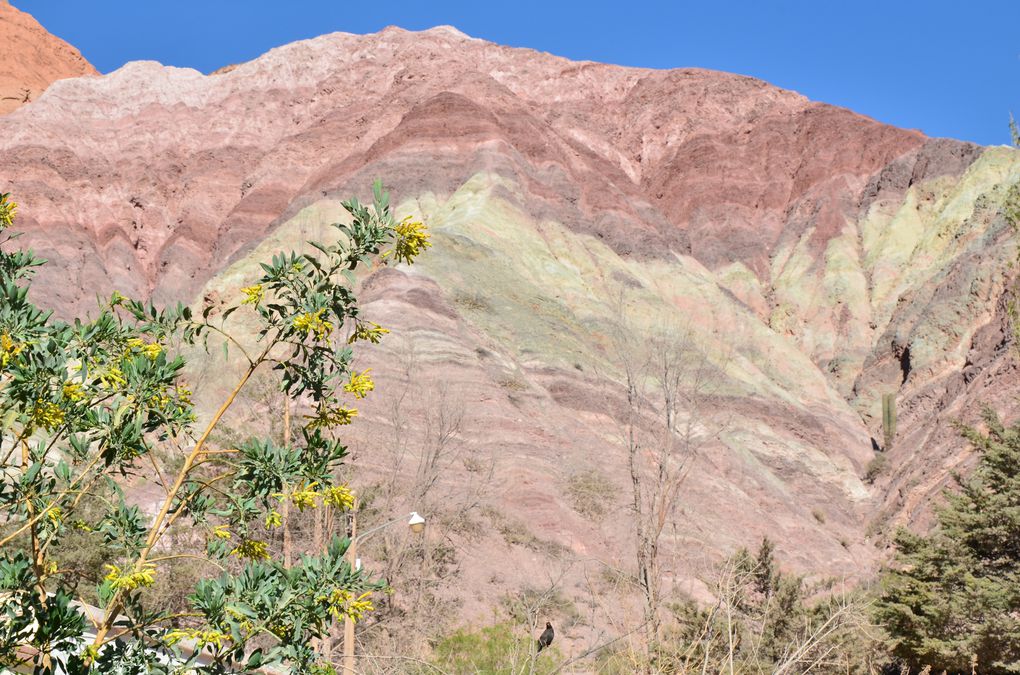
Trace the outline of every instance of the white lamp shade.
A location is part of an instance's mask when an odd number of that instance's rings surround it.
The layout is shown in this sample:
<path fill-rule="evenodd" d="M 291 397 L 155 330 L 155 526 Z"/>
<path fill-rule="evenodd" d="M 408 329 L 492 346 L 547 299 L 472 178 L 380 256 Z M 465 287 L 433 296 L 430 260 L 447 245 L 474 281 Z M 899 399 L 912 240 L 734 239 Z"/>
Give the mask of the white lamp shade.
<path fill-rule="evenodd" d="M 416 512 L 411 512 L 408 526 L 413 533 L 420 533 L 424 530 L 426 521 L 425 518 L 420 515 Z"/>

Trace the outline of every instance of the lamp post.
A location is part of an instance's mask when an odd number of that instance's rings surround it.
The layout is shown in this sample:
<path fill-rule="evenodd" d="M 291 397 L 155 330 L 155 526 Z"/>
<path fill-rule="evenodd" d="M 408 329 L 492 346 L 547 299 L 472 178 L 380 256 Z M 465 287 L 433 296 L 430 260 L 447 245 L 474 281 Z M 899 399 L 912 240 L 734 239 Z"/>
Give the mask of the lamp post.
<path fill-rule="evenodd" d="M 357 546 L 358 542 L 387 527 L 404 520 L 404 515 L 370 529 L 361 535 L 357 534 L 356 510 L 351 512 L 351 541 L 347 554 L 352 567 L 356 570 L 361 568 L 360 560 L 357 556 Z M 354 621 L 349 616 L 345 617 L 343 671 L 344 675 L 355 675 L 355 640 Z M 410 531 L 415 534 L 421 534 L 425 528 L 426 520 L 415 511 L 410 513 L 406 522 Z"/>

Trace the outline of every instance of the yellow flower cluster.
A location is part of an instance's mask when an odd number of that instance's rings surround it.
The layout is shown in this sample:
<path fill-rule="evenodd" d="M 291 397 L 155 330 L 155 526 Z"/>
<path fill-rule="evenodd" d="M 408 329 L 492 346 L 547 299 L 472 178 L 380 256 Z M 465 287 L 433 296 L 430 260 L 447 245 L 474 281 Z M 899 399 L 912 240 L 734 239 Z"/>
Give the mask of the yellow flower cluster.
<path fill-rule="evenodd" d="M 101 386 L 112 389 L 125 385 L 127 381 L 123 374 L 123 372 L 119 367 L 111 365 L 101 370 L 98 374 L 98 378 L 100 382 Z"/>
<path fill-rule="evenodd" d="M 289 497 L 292 503 L 302 512 L 310 508 L 317 508 L 317 499 L 319 495 L 315 488 L 317 484 L 314 482 L 307 486 L 302 485 L 294 490 Z"/>
<path fill-rule="evenodd" d="M 238 557 L 256 561 L 269 559 L 268 547 L 266 543 L 262 541 L 249 539 L 244 539 L 231 551 L 231 555 L 234 555 Z"/>
<path fill-rule="evenodd" d="M 16 356 L 24 349 L 24 345 L 20 345 L 16 343 L 6 331 L 0 335 L 0 367 L 6 367 L 12 358 Z"/>
<path fill-rule="evenodd" d="M 57 404 L 50 402 L 41 400 L 37 400 L 33 409 L 30 415 L 30 426 L 35 427 L 41 427 L 49 431 L 51 431 L 62 424 L 64 420 L 64 412 Z"/>
<path fill-rule="evenodd" d="M 45 513 L 50 522 L 55 526 L 59 525 L 62 521 L 63 517 L 63 513 L 62 509 L 58 506 L 53 506 Z"/>
<path fill-rule="evenodd" d="M 9 199 L 10 193 L 4 193 L 0 195 L 0 230 L 5 229 L 12 225 L 18 209 L 18 205 Z"/>
<path fill-rule="evenodd" d="M 350 591 L 342 589 L 334 589 L 329 596 L 319 596 L 318 600 L 327 604 L 328 611 L 337 619 L 344 617 L 349 618 L 355 623 L 363 618 L 364 614 L 374 610 L 373 602 L 369 599 L 370 592 L 364 593 L 356 598 Z"/>
<path fill-rule="evenodd" d="M 230 641 L 231 637 L 227 634 L 214 629 L 173 629 L 166 635 L 165 640 L 167 645 L 172 646 L 185 639 L 195 640 L 199 651 L 210 645 L 214 646 L 217 650 L 222 648 L 224 641 Z"/>
<path fill-rule="evenodd" d="M 149 405 L 158 408 L 164 408 L 169 405 L 172 399 L 170 397 L 165 388 L 161 388 L 160 393 L 152 395 L 149 399 Z"/>
<path fill-rule="evenodd" d="M 422 222 L 413 220 L 409 215 L 403 219 L 394 229 L 398 236 L 394 249 L 385 254 L 393 253 L 397 261 L 402 260 L 411 265 L 414 259 L 427 248 L 431 247 L 429 240 L 430 234 Z"/>
<path fill-rule="evenodd" d="M 373 322 L 359 322 L 356 326 L 354 331 L 348 340 L 348 344 L 352 344 L 359 340 L 365 340 L 375 344 L 379 343 L 383 335 L 388 334 L 390 331 Z"/>
<path fill-rule="evenodd" d="M 348 408 L 345 406 L 337 407 L 325 407 L 319 410 L 315 416 L 306 416 L 310 421 L 308 425 L 309 429 L 328 428 L 350 424 L 358 413 L 357 409 Z"/>
<path fill-rule="evenodd" d="M 166 387 L 161 387 L 158 392 L 152 395 L 148 400 L 149 405 L 156 408 L 167 408 L 174 400 Z M 179 385 L 174 388 L 174 394 L 177 398 L 178 405 L 178 409 L 182 410 L 191 405 L 191 390 L 185 387 Z"/>
<path fill-rule="evenodd" d="M 355 495 L 347 485 L 328 486 L 321 490 L 318 489 L 318 481 L 306 485 L 302 484 L 288 494 L 277 493 L 274 496 L 281 500 L 288 500 L 301 511 L 318 508 L 320 498 L 325 505 L 346 510 L 353 508 L 355 501 Z M 282 525 L 282 517 L 275 509 L 266 516 L 266 528 L 274 528 Z"/>
<path fill-rule="evenodd" d="M 85 392 L 81 384 L 67 380 L 62 387 L 62 394 L 64 398 L 72 402 L 77 402 L 85 398 Z"/>
<path fill-rule="evenodd" d="M 242 288 L 241 291 L 245 294 L 245 298 L 242 302 L 242 304 L 249 304 L 255 306 L 259 305 L 264 298 L 264 288 L 262 284 L 257 284 L 252 286 Z"/>
<path fill-rule="evenodd" d="M 191 405 L 192 403 L 191 397 L 193 393 L 189 388 L 184 386 L 178 385 L 176 388 L 176 394 L 178 399 L 182 405 Z"/>
<path fill-rule="evenodd" d="M 226 524 L 216 526 L 212 531 L 212 535 L 217 538 L 225 540 L 231 539 L 231 534 Z"/>
<path fill-rule="evenodd" d="M 321 317 L 326 309 L 320 309 L 313 313 L 306 312 L 294 318 L 292 322 L 292 326 L 306 337 L 310 333 L 314 334 L 315 339 L 322 340 L 327 339 L 333 329 L 333 324 Z"/>
<path fill-rule="evenodd" d="M 137 351 L 151 360 L 156 360 L 163 350 L 162 346 L 157 343 L 147 343 L 143 340 L 139 338 L 133 338 L 128 341 L 127 345 L 130 352 Z"/>
<path fill-rule="evenodd" d="M 353 394 L 356 398 L 361 399 L 365 398 L 369 391 L 373 390 L 375 385 L 368 373 L 372 369 L 367 369 L 360 374 L 355 371 L 351 372 L 350 382 L 344 385 L 344 390 Z"/>
<path fill-rule="evenodd" d="M 345 510 L 349 510 L 354 507 L 355 499 L 354 493 L 349 489 L 347 485 L 341 485 L 337 486 L 329 486 L 323 493 L 323 500 L 326 505 Z"/>
<path fill-rule="evenodd" d="M 156 568 L 154 564 L 143 564 L 142 570 L 125 574 L 117 566 L 109 564 L 104 566 L 110 570 L 105 578 L 115 590 L 123 589 L 128 590 L 133 590 L 142 587 L 147 587 L 153 585 L 155 578 L 155 574 Z"/>

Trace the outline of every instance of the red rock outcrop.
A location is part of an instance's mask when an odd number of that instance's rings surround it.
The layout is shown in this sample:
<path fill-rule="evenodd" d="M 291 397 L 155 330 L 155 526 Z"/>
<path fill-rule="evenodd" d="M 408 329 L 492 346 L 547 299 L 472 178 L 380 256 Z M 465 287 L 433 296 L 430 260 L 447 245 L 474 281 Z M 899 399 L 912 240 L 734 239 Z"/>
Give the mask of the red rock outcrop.
<path fill-rule="evenodd" d="M 0 105 L 0 115 L 8 113 L 35 99 L 53 82 L 60 79 L 98 74 L 94 67 L 84 59 L 76 49 L 47 32 L 32 16 L 11 6 L 7 0 L 0 0 Z"/>

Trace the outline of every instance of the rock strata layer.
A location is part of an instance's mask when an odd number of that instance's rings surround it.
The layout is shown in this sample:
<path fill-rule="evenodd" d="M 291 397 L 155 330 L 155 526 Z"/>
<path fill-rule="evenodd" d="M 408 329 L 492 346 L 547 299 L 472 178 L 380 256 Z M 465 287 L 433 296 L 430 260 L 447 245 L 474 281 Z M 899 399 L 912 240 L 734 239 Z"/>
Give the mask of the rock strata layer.
<path fill-rule="evenodd" d="M 1008 148 L 984 148 L 895 128 L 748 77 L 694 69 L 658 71 L 576 62 L 533 51 L 500 47 L 443 27 L 416 34 L 393 28 L 371 36 L 334 34 L 288 45 L 214 75 L 147 62 L 131 63 L 106 76 L 60 80 L 30 104 L 0 120 L 0 186 L 20 201 L 25 240 L 51 262 L 40 274 L 36 295 L 68 315 L 87 313 L 97 292 L 199 302 L 233 298 L 256 276 L 258 259 L 328 233 L 340 197 L 366 195 L 373 178 L 382 177 L 405 213 L 423 217 L 433 232 L 434 248 L 414 267 L 385 268 L 362 280 L 366 315 L 401 335 L 360 357 L 380 379 L 379 395 L 362 408 L 359 459 L 367 476 L 393 469 L 391 398 L 412 384 L 395 364 L 412 364 L 420 391 L 410 417 L 427 414 L 442 383 L 466 413 L 461 445 L 475 459 L 452 462 L 443 478 L 447 498 L 464 498 L 479 466 L 495 462 L 486 500 L 534 530 L 524 543 L 489 534 L 467 545 L 466 587 L 480 596 L 533 579 L 550 555 L 596 558 L 626 567 L 633 558 L 625 448 L 622 331 L 638 346 L 663 333 L 683 337 L 690 353 L 715 372 L 677 516 L 668 536 L 675 584 L 697 577 L 696 563 L 772 536 L 788 564 L 802 571 L 852 577 L 874 563 L 889 523 L 922 521 L 953 468 L 966 467 L 971 455 L 951 426 L 955 419 L 973 420 L 982 400 L 1015 414 L 1017 381 L 1008 311 L 1016 237 L 1000 212 L 1008 187 L 1020 179 L 1020 156 Z M 569 486 L 594 469 L 605 479 L 607 516 L 594 521 L 576 508 Z M 880 399 L 888 392 L 897 396 L 901 427 L 879 473 Z"/>

